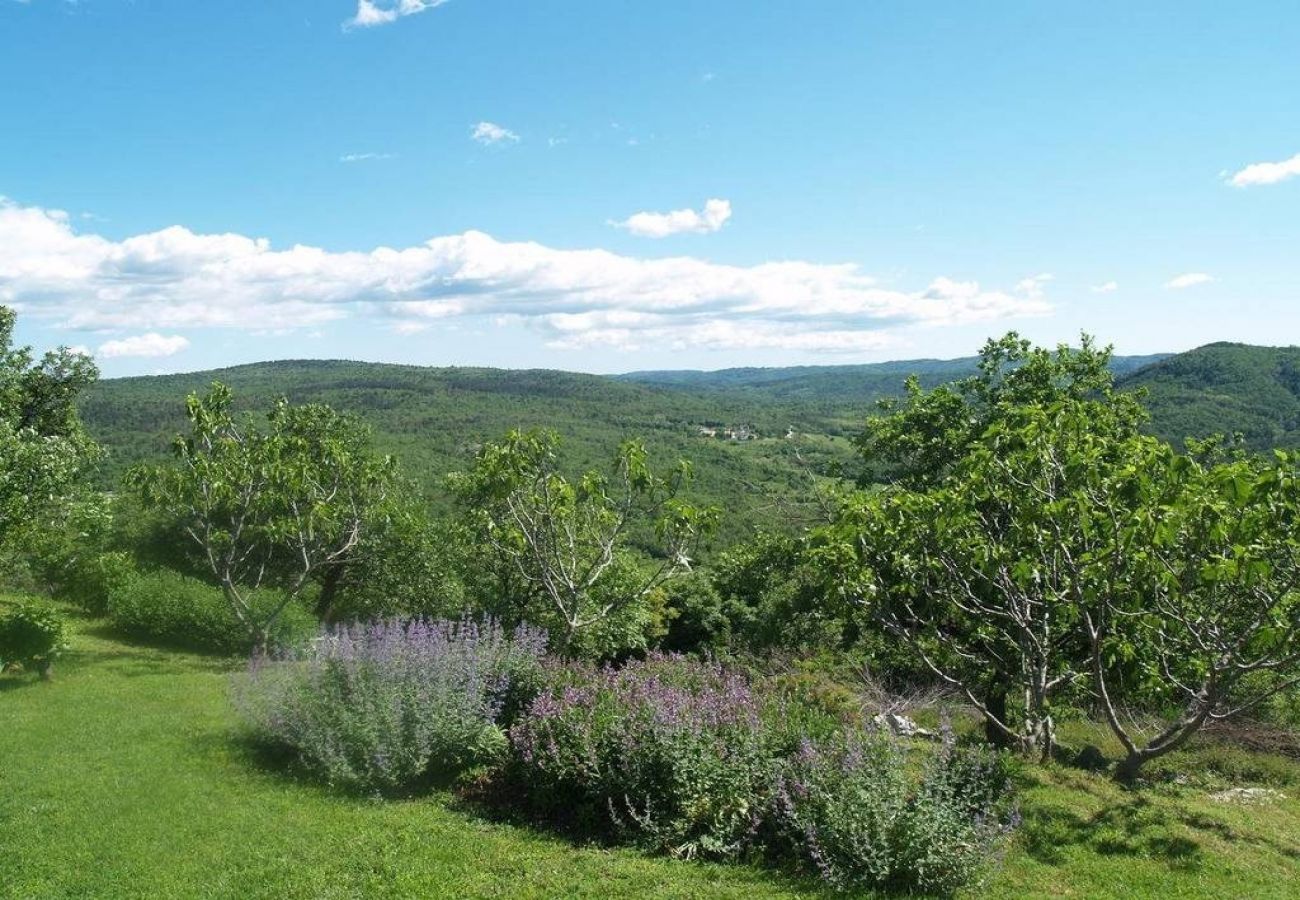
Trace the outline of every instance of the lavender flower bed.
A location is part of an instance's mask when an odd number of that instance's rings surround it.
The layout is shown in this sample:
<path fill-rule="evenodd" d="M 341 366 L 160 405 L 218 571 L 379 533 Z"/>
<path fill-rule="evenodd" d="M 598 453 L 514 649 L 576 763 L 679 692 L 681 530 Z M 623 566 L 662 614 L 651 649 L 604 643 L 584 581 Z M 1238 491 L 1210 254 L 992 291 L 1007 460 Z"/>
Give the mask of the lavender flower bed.
<path fill-rule="evenodd" d="M 762 725 L 762 703 L 748 679 L 717 664 L 655 654 L 617 669 L 569 668 L 553 688 L 540 694 L 510 733 L 515 759 L 534 809 L 560 819 L 584 818 L 581 824 L 601 830 L 611 827 L 619 834 L 681 856 L 731 856 L 750 845 L 762 820 L 762 805 L 773 774 L 772 732 Z"/>
<path fill-rule="evenodd" d="M 658 654 L 618 669 L 569 667 L 553 670 L 553 685 L 539 694 L 510 732 L 515 787 L 543 816 L 620 836 L 680 856 L 736 857 L 749 854 L 796 861 L 840 889 L 884 888 L 944 895 L 976 879 L 1008 825 L 999 816 L 1007 781 L 996 758 L 957 750 L 949 739 L 919 777 L 910 773 L 903 744 L 879 734 L 830 735 L 810 719 L 809 711 L 724 665 Z M 819 732 L 816 740 L 793 738 L 796 731 Z"/>
<path fill-rule="evenodd" d="M 236 693 L 236 701 L 259 736 L 293 749 L 305 766 L 330 782 L 366 790 L 394 791 L 411 788 L 430 774 L 450 774 L 498 759 L 507 745 L 502 728 L 538 686 L 547 635 L 539 630 L 524 626 L 509 634 L 495 623 L 432 621 L 418 619 L 336 627 L 325 631 L 304 650 L 254 658 Z"/>
<path fill-rule="evenodd" d="M 525 805 L 549 821 L 627 840 L 683 857 L 761 856 L 805 867 L 840 889 L 882 888 L 932 894 L 949 893 L 975 880 L 1010 824 L 1001 814 L 1007 782 L 995 757 L 958 751 L 949 738 L 917 776 L 903 745 L 886 735 L 864 734 L 780 692 L 770 680 L 756 679 L 720 663 L 659 654 L 618 667 L 602 668 L 545 657 L 545 633 L 525 627 L 508 634 L 493 622 L 386 622 L 328 630 L 301 652 L 254 658 L 236 700 L 259 735 L 293 749 L 304 765 L 333 783 L 385 792 L 413 789 L 430 775 L 492 764 L 494 795 L 510 805 Z"/>

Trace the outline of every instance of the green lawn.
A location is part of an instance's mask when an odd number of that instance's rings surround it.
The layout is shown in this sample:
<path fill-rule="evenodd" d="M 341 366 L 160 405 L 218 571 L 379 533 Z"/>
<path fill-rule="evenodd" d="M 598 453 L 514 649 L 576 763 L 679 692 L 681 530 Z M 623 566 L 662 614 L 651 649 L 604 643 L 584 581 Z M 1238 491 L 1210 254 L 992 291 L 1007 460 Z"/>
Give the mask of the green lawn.
<path fill-rule="evenodd" d="M 0 675 L 0 897 L 792 897 L 817 895 L 808 885 L 751 867 L 706 865 L 574 845 L 548 834 L 488 821 L 443 795 L 401 803 L 344 797 L 261 766 L 242 742 L 227 696 L 231 663 L 125 644 L 78 620 L 71 653 L 47 685 L 28 676 Z M 1170 763 L 1195 767 L 1194 783 L 1127 794 L 1097 776 L 1066 768 L 1034 769 L 1021 797 L 1025 824 L 980 896 L 1175 897 L 1295 896 L 1300 866 L 1300 766 L 1274 757 L 1247 760 L 1246 775 L 1281 792 L 1251 806 L 1213 799 L 1224 786 L 1243 784 L 1241 771 L 1210 777 L 1205 751 Z"/>

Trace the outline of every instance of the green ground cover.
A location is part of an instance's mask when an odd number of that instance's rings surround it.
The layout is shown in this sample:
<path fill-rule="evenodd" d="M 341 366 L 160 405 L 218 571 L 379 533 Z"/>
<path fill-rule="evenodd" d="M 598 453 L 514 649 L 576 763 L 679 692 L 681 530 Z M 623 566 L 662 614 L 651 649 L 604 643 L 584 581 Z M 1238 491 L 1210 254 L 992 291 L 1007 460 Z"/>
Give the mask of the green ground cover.
<path fill-rule="evenodd" d="M 634 851 L 576 845 L 544 832 L 493 821 L 446 793 L 400 802 L 344 796 L 289 776 L 262 761 L 243 739 L 228 697 L 233 661 L 126 644 L 89 619 L 75 619 L 72 649 L 48 685 L 28 675 L 0 675 L 0 897 L 819 897 L 812 884 L 747 866 L 719 866 L 649 857 Z M 1101 776 L 1065 766 L 1034 767 L 1024 773 L 1020 807 L 1025 823 L 978 896 L 1173 897 L 1290 897 L 1300 879 L 1300 765 L 1289 759 L 1208 744 L 1168 759 L 1166 785 L 1127 793 Z M 1223 790 L 1261 786 L 1271 792 L 1247 801 L 1222 799 Z M 1066 737 L 1076 743 L 1098 738 L 1087 726 L 1075 725 Z"/>

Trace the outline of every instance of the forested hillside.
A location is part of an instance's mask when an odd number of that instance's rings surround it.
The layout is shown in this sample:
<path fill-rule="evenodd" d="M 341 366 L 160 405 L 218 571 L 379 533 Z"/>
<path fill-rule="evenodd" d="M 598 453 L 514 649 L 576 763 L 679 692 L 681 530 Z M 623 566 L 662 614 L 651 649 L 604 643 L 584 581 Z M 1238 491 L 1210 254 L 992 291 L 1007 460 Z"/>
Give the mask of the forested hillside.
<path fill-rule="evenodd" d="M 832 418 L 809 406 L 756 396 L 679 392 L 589 375 L 540 370 L 524 371 L 459 368 L 430 368 L 335 361 L 282 361 L 187 374 L 114 379 L 95 385 L 82 404 L 86 423 L 109 453 L 102 479 L 111 485 L 131 463 L 165 454 L 169 438 L 184 427 L 184 396 L 218 379 L 233 388 L 239 409 L 264 409 L 281 393 L 293 402 L 322 402 L 359 415 L 374 427 L 381 448 L 398 456 L 405 473 L 420 482 L 440 506 L 442 476 L 470 465 L 475 447 L 514 428 L 553 427 L 562 437 L 566 462 L 572 468 L 608 467 L 621 440 L 643 438 L 653 457 L 665 463 L 682 456 L 695 462 L 694 496 L 727 509 L 723 537 L 738 536 L 749 525 L 791 520 L 809 509 L 811 473 L 826 474 L 853 461 L 848 435 L 870 404 L 862 402 L 859 414 Z M 727 428 L 747 429 L 752 439 L 731 441 L 724 436 Z"/>
<path fill-rule="evenodd" d="M 397 455 L 405 470 L 439 504 L 441 477 L 468 464 L 476 446 L 513 428 L 550 427 L 562 434 L 567 462 L 574 468 L 607 465 L 621 439 L 641 437 L 659 461 L 685 456 L 696 464 L 696 495 L 727 510 L 723 539 L 739 537 L 753 525 L 768 525 L 811 514 L 811 478 L 853 469 L 855 458 L 849 440 L 880 399 L 898 394 L 907 375 L 916 374 L 926 388 L 972 374 L 975 358 L 843 366 L 647 372 L 608 377 L 556 371 L 418 367 L 338 361 L 281 361 L 190 374 L 114 379 L 95 385 L 82 405 L 88 426 L 109 452 L 102 479 L 111 485 L 131 463 L 164 454 L 169 438 L 184 425 L 184 396 L 216 379 L 230 384 L 242 409 L 263 409 L 280 393 L 295 402 L 319 401 L 360 415 L 375 428 L 381 447 Z M 1217 344 L 1174 356 L 1117 357 L 1111 362 L 1123 388 L 1147 390 L 1153 433 L 1178 444 L 1187 436 L 1242 432 L 1253 449 L 1300 444 L 1300 349 Z"/>
<path fill-rule="evenodd" d="M 1127 389 L 1146 389 L 1146 402 L 1152 416 L 1152 430 L 1160 437 L 1179 446 L 1186 437 L 1203 437 L 1214 433 L 1241 434 L 1253 450 L 1300 446 L 1300 347 L 1265 347 L 1226 343 L 1215 343 L 1162 360 L 1121 379 L 1120 386 Z"/>

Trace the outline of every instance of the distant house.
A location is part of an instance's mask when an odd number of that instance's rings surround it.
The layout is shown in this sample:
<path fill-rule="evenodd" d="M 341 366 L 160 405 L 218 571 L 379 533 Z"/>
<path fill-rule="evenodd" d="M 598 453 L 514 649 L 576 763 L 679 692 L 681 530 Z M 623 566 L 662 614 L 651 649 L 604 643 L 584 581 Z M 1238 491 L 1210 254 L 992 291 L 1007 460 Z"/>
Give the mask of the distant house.
<path fill-rule="evenodd" d="M 760 434 L 750 425 L 729 426 L 697 426 L 697 435 L 701 437 L 712 438 L 723 440 L 738 441 L 748 441 L 757 439 Z"/>

